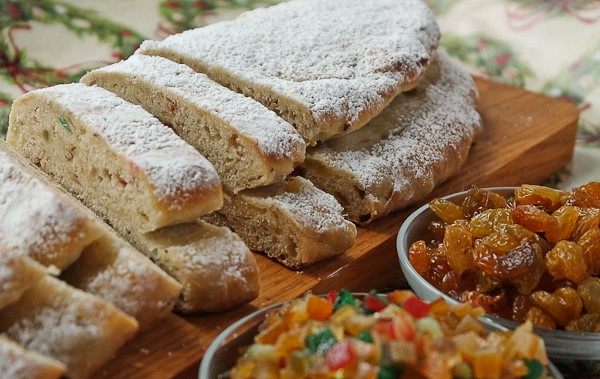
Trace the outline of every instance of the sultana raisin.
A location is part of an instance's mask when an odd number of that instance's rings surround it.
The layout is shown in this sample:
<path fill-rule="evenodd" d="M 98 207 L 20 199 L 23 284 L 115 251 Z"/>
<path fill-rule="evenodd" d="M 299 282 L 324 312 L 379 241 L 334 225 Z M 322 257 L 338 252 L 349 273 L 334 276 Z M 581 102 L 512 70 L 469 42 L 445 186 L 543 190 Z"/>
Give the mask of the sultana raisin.
<path fill-rule="evenodd" d="M 443 245 L 448 263 L 453 270 L 460 276 L 467 270 L 473 268 L 473 239 L 471 234 L 467 227 L 461 224 L 448 225 L 443 241 Z"/>
<path fill-rule="evenodd" d="M 498 208 L 494 209 L 488 209 L 472 217 L 469 222 L 469 227 L 474 237 L 477 238 L 485 237 L 493 232 L 499 224 L 507 223 L 509 224 L 513 222 L 512 219 L 511 211 L 507 209 Z"/>
<path fill-rule="evenodd" d="M 501 224 L 496 227 L 497 230 L 486 237 L 479 239 L 484 243 L 494 252 L 501 253 L 505 253 L 515 248 L 520 245 L 522 240 L 526 238 L 533 240 L 538 240 L 539 238 L 535 233 L 517 224 Z"/>
<path fill-rule="evenodd" d="M 600 208 L 600 182 L 592 182 L 583 185 L 572 190 L 573 196 L 575 200 L 575 205 L 582 207 L 587 207 Z"/>
<path fill-rule="evenodd" d="M 551 211 L 558 209 L 562 204 L 562 198 L 566 195 L 564 192 L 543 186 L 525 184 L 515 190 L 515 199 L 519 204 L 528 205 L 539 205 Z"/>
<path fill-rule="evenodd" d="M 588 272 L 593 275 L 600 275 L 600 228 L 595 228 L 585 233 L 578 241 L 578 243 L 582 248 L 584 259 L 585 260 Z"/>
<path fill-rule="evenodd" d="M 472 290 L 463 291 L 459 298 L 462 303 L 469 303 L 472 305 L 481 307 L 488 313 L 496 314 L 502 316 L 509 317 L 503 314 L 508 310 L 509 299 L 504 290 L 502 289 L 496 294 L 487 294 Z"/>
<path fill-rule="evenodd" d="M 551 242 L 556 243 L 561 240 L 568 239 L 575 227 L 577 220 L 579 217 L 579 212 L 577 208 L 573 206 L 561 206 L 559 209 L 552 213 L 552 217 L 556 219 L 557 221 L 556 225 L 547 230 L 545 234 L 547 240 Z"/>
<path fill-rule="evenodd" d="M 479 188 L 472 188 L 467 191 L 467 195 L 463 201 L 462 206 L 465 216 L 465 217 L 469 218 L 488 209 L 499 208 L 505 207 L 506 203 L 506 198 L 494 192 Z"/>
<path fill-rule="evenodd" d="M 408 254 L 409 262 L 418 273 L 422 275 L 428 271 L 430 264 L 430 260 L 427 247 L 425 241 L 420 240 L 415 242 L 410 246 Z"/>
<path fill-rule="evenodd" d="M 581 298 L 583 302 L 584 306 L 588 313 L 600 313 L 600 278 L 591 277 L 586 279 L 579 284 L 577 288 L 577 292 Z"/>
<path fill-rule="evenodd" d="M 587 332 L 600 333 L 600 313 L 595 313 L 591 314 L 584 314 L 580 319 L 573 320 L 566 325 L 565 330 L 572 332 Z"/>
<path fill-rule="evenodd" d="M 530 320 L 534 326 L 541 328 L 550 329 L 556 329 L 556 323 L 553 318 L 541 309 L 535 306 L 529 308 L 524 317 L 525 320 Z"/>
<path fill-rule="evenodd" d="M 434 213 L 443 221 L 447 223 L 452 223 L 459 219 L 463 219 L 464 215 L 463 208 L 460 206 L 455 204 L 449 200 L 440 198 L 438 199 L 433 199 L 430 203 L 429 201 L 429 206 Z"/>
<path fill-rule="evenodd" d="M 533 305 L 538 307 L 551 316 L 552 318 L 558 325 L 565 326 L 571 321 L 579 318 L 583 307 L 583 303 L 576 290 L 569 287 L 557 289 L 552 294 L 545 291 L 536 291 L 530 295 L 530 300 Z"/>
<path fill-rule="evenodd" d="M 517 322 L 522 323 L 526 320 L 526 316 L 528 312 L 531 307 L 531 303 L 528 296 L 518 295 L 513 299 L 512 312 L 511 316 L 512 320 Z"/>
<path fill-rule="evenodd" d="M 581 209 L 580 210 L 580 216 L 575 225 L 575 227 L 570 236 L 569 239 L 573 241 L 578 242 L 583 235 L 589 231 L 597 228 L 600 223 L 600 219 L 598 215 L 586 214 L 582 214 Z"/>
<path fill-rule="evenodd" d="M 518 205 L 512 212 L 512 217 L 515 223 L 520 225 L 534 232 L 545 232 L 552 228 L 556 228 L 558 223 L 557 219 L 553 217 L 545 211 L 534 205 L 531 205 Z"/>
<path fill-rule="evenodd" d="M 583 252 L 583 250 L 580 245 L 572 241 L 563 240 L 558 242 L 552 250 L 545 257 L 546 266 L 549 273 L 556 279 L 567 279 L 575 283 L 579 283 L 589 275 Z"/>
<path fill-rule="evenodd" d="M 445 229 L 448 224 L 444 222 L 436 221 L 432 221 L 428 227 L 428 228 L 432 233 L 435 241 L 441 241 L 443 238 L 445 233 Z"/>
<path fill-rule="evenodd" d="M 520 294 L 525 295 L 529 295 L 538 284 L 542 276 L 546 269 L 542 250 L 539 245 L 526 238 L 521 245 L 502 256 L 497 259 L 499 264 L 497 268 L 498 272 L 506 272 L 505 280 L 513 284 Z"/>

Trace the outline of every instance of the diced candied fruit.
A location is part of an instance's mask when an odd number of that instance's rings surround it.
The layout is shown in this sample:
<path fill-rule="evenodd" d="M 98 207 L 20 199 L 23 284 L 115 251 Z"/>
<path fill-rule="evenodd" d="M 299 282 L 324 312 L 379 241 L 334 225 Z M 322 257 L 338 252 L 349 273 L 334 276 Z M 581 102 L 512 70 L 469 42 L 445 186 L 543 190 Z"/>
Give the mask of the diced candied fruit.
<path fill-rule="evenodd" d="M 496 208 L 494 209 L 488 209 L 472 217 L 469 222 L 469 227 L 474 237 L 479 238 L 484 237 L 492 233 L 499 224 L 508 223 L 512 223 L 513 221 L 510 209 Z"/>
<path fill-rule="evenodd" d="M 551 214 L 557 220 L 557 224 L 546 231 L 545 235 L 547 240 L 553 243 L 556 243 L 561 240 L 568 239 L 575 227 L 577 220 L 579 217 L 579 212 L 576 207 L 570 206 L 563 206 Z"/>
<path fill-rule="evenodd" d="M 575 205 L 582 207 L 587 207 L 600 208 L 600 182 L 592 182 L 583 185 L 572 190 L 573 196 L 575 200 Z"/>
<path fill-rule="evenodd" d="M 430 260 L 427 247 L 425 241 L 420 240 L 415 242 L 410 246 L 408 254 L 409 262 L 418 273 L 422 275 L 428 271 L 430 266 Z"/>
<path fill-rule="evenodd" d="M 445 252 L 448 263 L 452 269 L 460 276 L 467 270 L 473 268 L 473 247 L 472 236 L 467 227 L 461 224 L 454 224 L 447 227 L 443 242 Z"/>
<path fill-rule="evenodd" d="M 600 278 L 595 277 L 591 277 L 586 279 L 579 284 L 577 288 L 577 292 L 581 298 L 583 302 L 584 306 L 588 313 L 600 313 Z"/>
<path fill-rule="evenodd" d="M 474 368 L 474 372 L 475 378 L 497 378 L 501 377 L 502 369 L 502 356 L 499 352 L 495 351 L 488 351 L 484 350 L 480 351 L 475 355 L 473 364 Z"/>
<path fill-rule="evenodd" d="M 429 206 L 434 213 L 442 220 L 447 223 L 452 223 L 459 219 L 463 219 L 464 215 L 462 207 L 453 203 L 452 201 L 445 199 L 440 198 L 432 200 L 429 204 Z"/>
<path fill-rule="evenodd" d="M 307 312 L 310 318 L 316 320 L 324 320 L 329 317 L 332 313 L 333 309 L 333 304 L 328 300 L 308 293 L 307 300 Z"/>
<path fill-rule="evenodd" d="M 540 328 L 551 329 L 556 329 L 556 323 L 552 317 L 541 309 L 535 306 L 531 306 L 527 311 L 524 317 L 525 320 L 531 321 L 533 325 Z"/>
<path fill-rule="evenodd" d="M 551 211 L 558 209 L 562 204 L 562 199 L 566 195 L 564 192 L 543 186 L 525 184 L 515 190 L 515 198 L 518 204 L 533 205 L 539 205 L 544 207 Z"/>
<path fill-rule="evenodd" d="M 512 217 L 514 222 L 534 232 L 545 232 L 557 227 L 558 220 L 536 205 L 527 204 L 525 205 L 517 205 L 515 209 L 512 212 Z"/>
<path fill-rule="evenodd" d="M 576 243 L 572 241 L 560 240 L 555 246 L 545 257 L 546 266 L 549 273 L 556 279 L 567 279 L 575 283 L 579 283 L 589 275 L 582 248 Z"/>
<path fill-rule="evenodd" d="M 415 297 L 416 295 L 413 291 L 409 290 L 394 290 L 394 291 L 387 293 L 386 296 L 387 300 L 391 303 L 398 304 L 403 304 L 407 299 L 411 297 Z"/>
<path fill-rule="evenodd" d="M 600 228 L 594 228 L 585 233 L 578 241 L 578 244 L 582 247 L 583 253 L 584 258 L 588 272 L 593 275 L 600 275 Z"/>
<path fill-rule="evenodd" d="M 536 291 L 530 295 L 530 300 L 532 304 L 538 307 L 550 315 L 556 323 L 564 327 L 566 325 L 572 320 L 579 318 L 583 307 L 583 303 L 576 290 L 570 287 L 565 287 L 557 290 L 552 293 L 549 293 L 545 291 Z"/>
<path fill-rule="evenodd" d="M 566 325 L 565 330 L 572 332 L 591 332 L 600 333 L 600 313 L 589 313 L 584 315 L 580 318 L 576 320 L 572 320 L 569 324 Z"/>

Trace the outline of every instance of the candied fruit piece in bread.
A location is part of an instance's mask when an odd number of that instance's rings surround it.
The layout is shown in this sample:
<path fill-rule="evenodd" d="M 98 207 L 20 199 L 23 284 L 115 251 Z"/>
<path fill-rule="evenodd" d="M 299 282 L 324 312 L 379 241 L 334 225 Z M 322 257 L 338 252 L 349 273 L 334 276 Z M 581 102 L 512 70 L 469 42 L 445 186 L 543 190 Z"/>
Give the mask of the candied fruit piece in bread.
<path fill-rule="evenodd" d="M 98 297 L 76 289 L 53 277 L 47 275 L 27 290 L 18 301 L 0 311 L 0 332 L 4 333 L 26 348 L 64 363 L 67 367 L 66 376 L 75 379 L 89 377 L 102 365 L 128 340 L 138 331 L 138 322 L 114 306 Z"/>
<path fill-rule="evenodd" d="M 312 144 L 359 128 L 376 115 L 399 93 L 413 88 L 427 67 L 438 44 L 440 34 L 434 15 L 426 4 L 419 0 L 382 0 L 365 2 L 361 0 L 345 0 L 343 8 L 336 0 L 305 0 L 286 2 L 263 9 L 253 10 L 232 21 L 217 23 L 170 36 L 162 41 L 144 41 L 136 53 L 161 56 L 186 65 L 220 83 L 259 101 L 296 127 L 305 140 Z"/>
<path fill-rule="evenodd" d="M 133 103 L 138 104 L 154 115 L 200 152 L 214 165 L 225 188 L 230 192 L 236 193 L 244 189 L 262 186 L 283 180 L 304 158 L 306 144 L 293 127 L 261 104 L 243 95 L 234 92 L 210 80 L 206 75 L 194 72 L 190 67 L 176 63 L 161 57 L 136 54 L 126 60 L 90 72 L 82 78 L 81 82 L 102 87 Z"/>
<path fill-rule="evenodd" d="M 218 175 L 211 164 L 192 147 L 182 140 L 170 129 L 140 107 L 132 104 L 101 88 L 76 83 L 54 86 L 29 92 L 14 101 L 9 118 L 7 142 L 88 206 L 104 217 L 110 212 L 116 215 L 124 224 L 135 225 L 145 233 L 165 226 L 193 220 L 220 207 L 222 203 L 222 190 Z M 103 202 L 91 202 L 91 198 L 102 198 Z"/>

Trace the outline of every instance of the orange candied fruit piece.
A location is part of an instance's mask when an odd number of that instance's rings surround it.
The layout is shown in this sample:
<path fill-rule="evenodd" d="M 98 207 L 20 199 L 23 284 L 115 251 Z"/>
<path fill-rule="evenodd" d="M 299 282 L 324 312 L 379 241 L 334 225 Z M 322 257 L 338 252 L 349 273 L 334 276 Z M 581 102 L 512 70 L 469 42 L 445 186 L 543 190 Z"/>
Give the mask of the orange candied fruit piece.
<path fill-rule="evenodd" d="M 413 291 L 409 290 L 395 290 L 386 294 L 386 299 L 391 303 L 397 304 L 399 305 L 403 304 L 406 300 L 412 297 L 416 297 L 416 295 Z"/>
<path fill-rule="evenodd" d="M 312 294 L 307 294 L 307 312 L 310 318 L 311 319 L 321 321 L 325 320 L 332 314 L 333 310 L 333 304 L 328 300 Z"/>
<path fill-rule="evenodd" d="M 421 240 L 415 242 L 411 245 L 409 249 L 408 256 L 410 264 L 414 267 L 417 272 L 422 275 L 426 273 L 429 269 L 430 265 L 430 260 L 427 247 L 425 241 Z"/>

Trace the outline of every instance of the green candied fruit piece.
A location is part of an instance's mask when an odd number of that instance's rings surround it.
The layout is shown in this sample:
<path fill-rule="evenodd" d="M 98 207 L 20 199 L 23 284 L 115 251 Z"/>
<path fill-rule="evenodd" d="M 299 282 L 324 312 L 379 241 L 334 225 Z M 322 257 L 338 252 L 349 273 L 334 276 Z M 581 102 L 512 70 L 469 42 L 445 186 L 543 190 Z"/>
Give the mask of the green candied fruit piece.
<path fill-rule="evenodd" d="M 355 298 L 351 292 L 345 289 L 341 289 L 335 300 L 334 304 L 333 309 L 334 312 L 346 305 L 351 305 L 357 308 L 360 304 L 360 302 Z"/>
<path fill-rule="evenodd" d="M 60 117 L 59 115 L 59 120 L 63 128 L 69 132 L 72 132 L 71 127 L 70 128 L 71 123 L 68 117 L 61 115 Z"/>
<path fill-rule="evenodd" d="M 526 366 L 528 369 L 528 374 L 522 378 L 527 379 L 537 379 L 542 378 L 542 376 L 544 372 L 544 366 L 540 361 L 536 359 L 530 360 L 525 359 L 524 362 Z"/>
<path fill-rule="evenodd" d="M 306 345 L 309 351 L 314 354 L 323 355 L 334 345 L 337 343 L 337 340 L 330 328 L 326 328 L 321 331 L 315 334 L 310 335 L 306 337 Z"/>
<path fill-rule="evenodd" d="M 372 335 L 367 329 L 363 330 L 357 335 L 357 339 L 364 342 L 371 343 L 374 341 Z"/>

